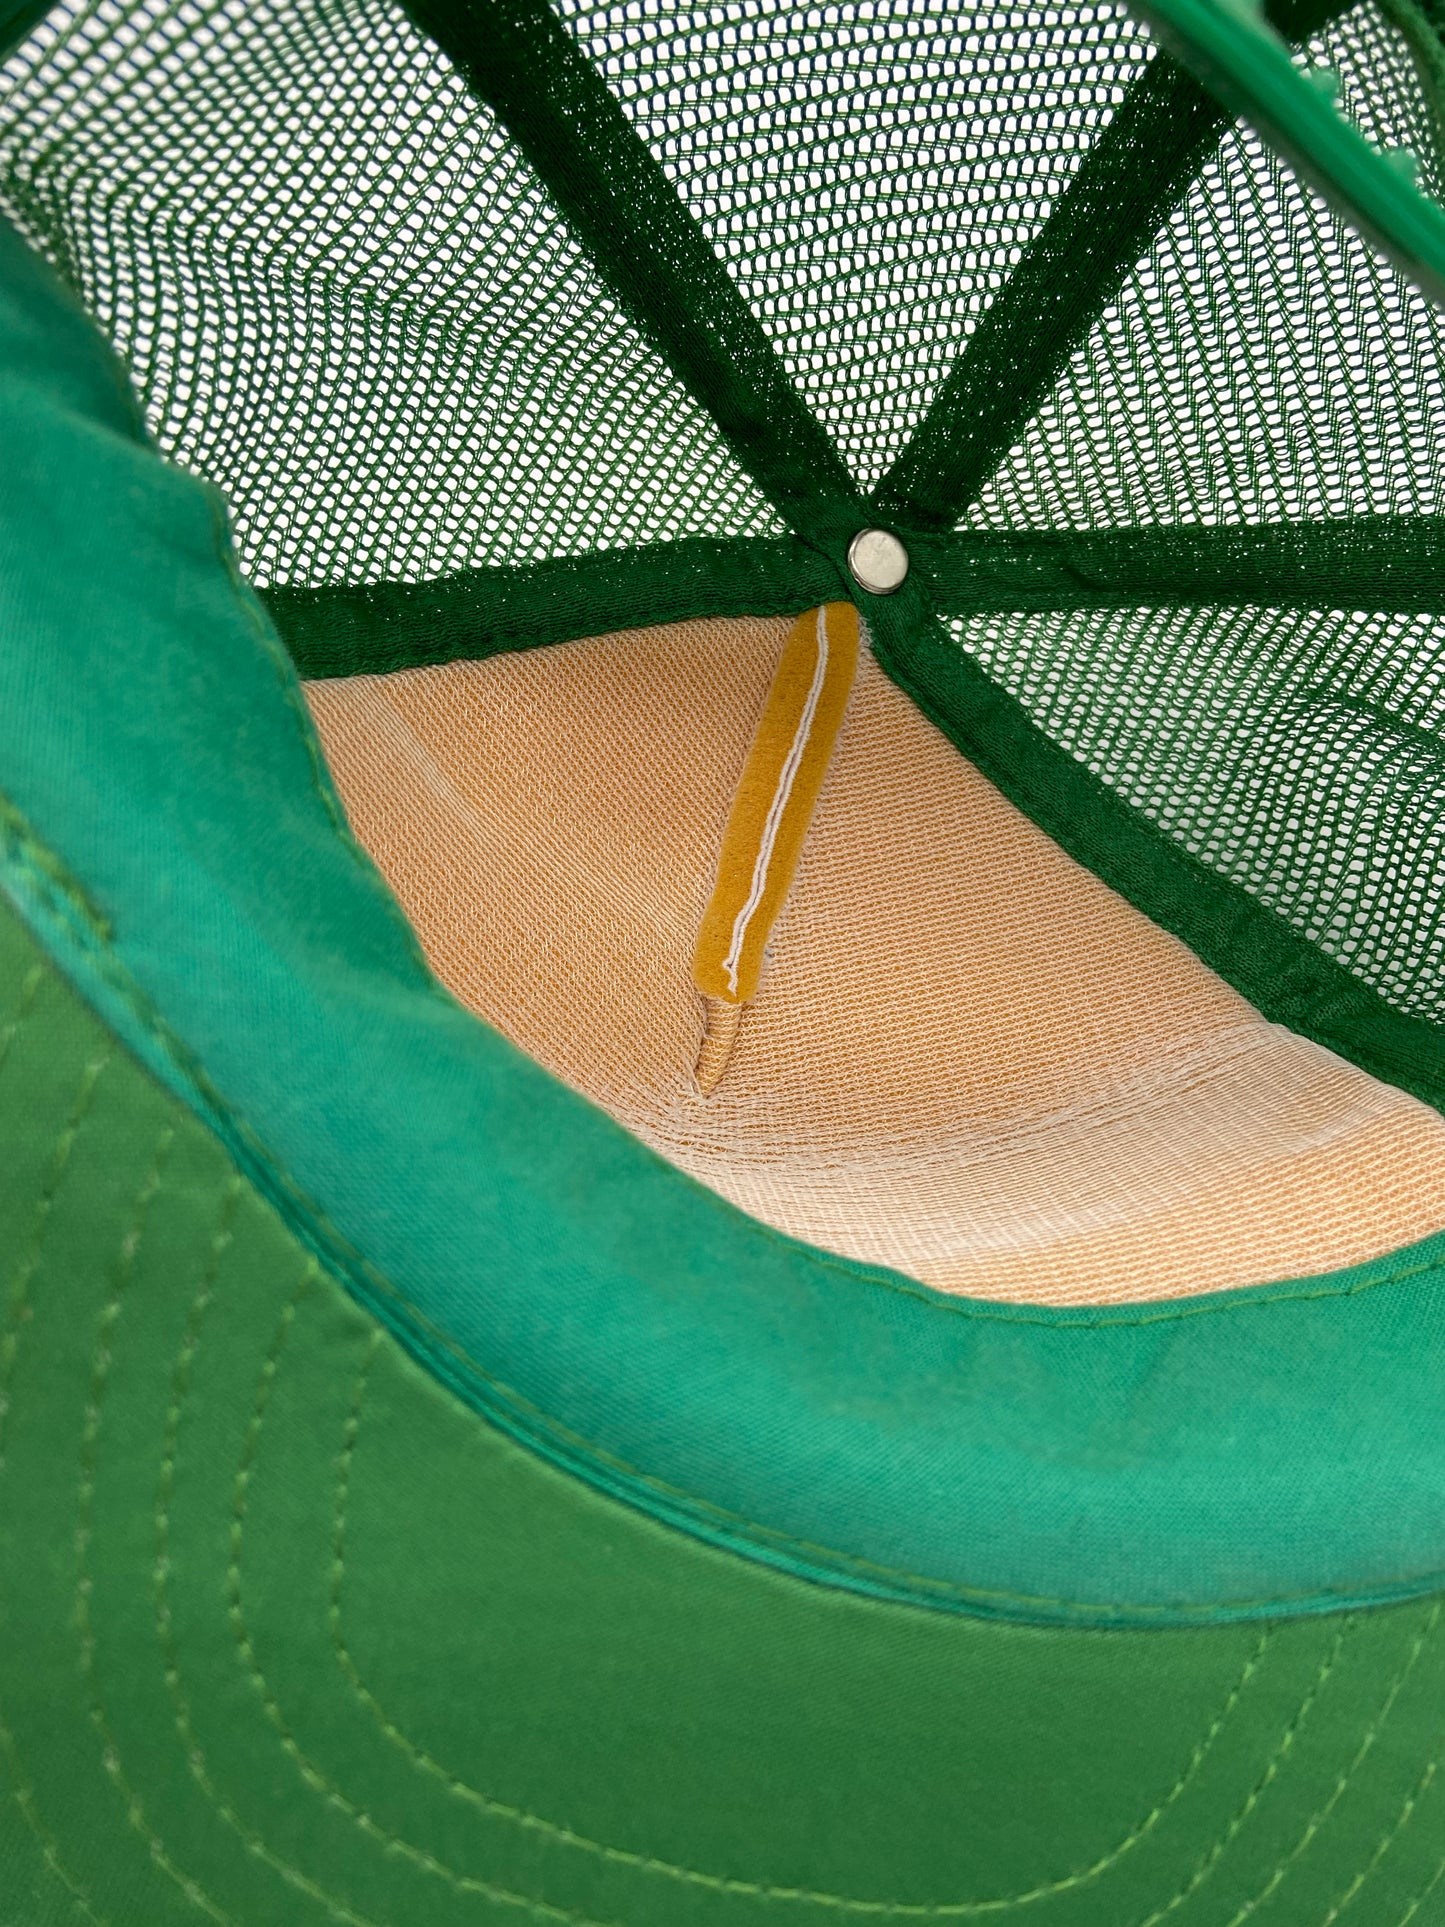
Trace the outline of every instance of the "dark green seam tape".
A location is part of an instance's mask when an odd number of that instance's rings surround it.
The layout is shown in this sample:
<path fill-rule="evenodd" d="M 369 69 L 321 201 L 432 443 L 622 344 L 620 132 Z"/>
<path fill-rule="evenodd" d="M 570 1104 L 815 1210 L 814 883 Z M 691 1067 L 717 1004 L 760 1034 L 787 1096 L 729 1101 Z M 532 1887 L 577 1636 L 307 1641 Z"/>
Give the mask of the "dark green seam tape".
<path fill-rule="evenodd" d="M 0 58 L 4 58 L 25 39 L 51 9 L 51 0 L 0 0 Z"/>
<path fill-rule="evenodd" d="M 829 435 L 802 399 L 759 322 L 611 92 L 544 0 L 410 0 L 408 10 L 501 120 L 626 313 L 717 424 L 739 460 L 794 530 L 840 562 L 847 541 L 860 525 L 861 497 Z"/>
<path fill-rule="evenodd" d="M 1145 254 L 1230 123 L 1230 114 L 1202 84 L 1165 55 L 1159 55 L 1132 85 L 1114 117 L 1091 145 L 1046 223 L 1034 238 L 965 346 L 920 427 L 876 489 L 872 504 L 877 517 L 911 528 L 941 530 L 950 527 L 985 487 L 1137 261 Z M 1275 24 L 1292 39 L 1303 39 L 1344 9 L 1338 0 L 1295 2 L 1270 9 Z"/>
<path fill-rule="evenodd" d="M 794 614 L 838 595 L 836 569 L 797 538 L 699 538 L 522 565 L 466 571 L 423 581 L 272 588 L 262 595 L 302 675 L 320 679 L 421 667 L 689 619 Z M 937 613 L 953 616 L 1098 608 L 1181 607 L 1342 608 L 1384 613 L 1445 614 L 1445 516 L 1381 516 L 1232 528 L 1172 528 L 1052 535 L 963 532 L 914 538 L 911 558 Z"/>
<path fill-rule="evenodd" d="M 915 537 L 909 548 L 937 613 L 955 616 L 1037 610 L 1064 612 L 1089 608 L 1337 609 L 1389 613 L 1445 614 L 1445 516 L 1407 515 L 1349 517 L 1225 527 L 1169 527 L 1037 535 L 973 532 Z"/>
<path fill-rule="evenodd" d="M 789 537 L 683 540 L 514 567 L 482 568 L 415 583 L 385 582 L 317 588 L 277 587 L 262 595 L 301 673 L 314 678 L 385 672 L 524 649 L 590 636 L 702 617 L 792 614 L 838 596 L 837 569 L 804 542 Z"/>

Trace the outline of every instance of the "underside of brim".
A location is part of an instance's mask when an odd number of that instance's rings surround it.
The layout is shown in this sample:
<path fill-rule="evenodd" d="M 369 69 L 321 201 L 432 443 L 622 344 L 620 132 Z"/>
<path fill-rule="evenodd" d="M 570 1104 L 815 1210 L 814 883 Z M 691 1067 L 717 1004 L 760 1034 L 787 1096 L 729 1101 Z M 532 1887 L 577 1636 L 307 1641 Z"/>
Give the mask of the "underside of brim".
<path fill-rule="evenodd" d="M 161 1927 L 194 1921 L 399 1927 L 529 1919 L 585 1927 L 745 1927 L 751 1921 L 1015 1921 L 1069 1927 L 1366 1921 L 1392 1927 L 1436 1919 L 1442 1876 L 1442 1601 L 1279 1622 L 1125 1632 L 1016 1626 L 890 1604 L 806 1582 L 667 1529 L 546 1464 L 464 1406 L 405 1354 L 302 1246 L 192 1114 L 139 1068 L 9 920 L 0 947 L 0 1214 L 19 1234 L 0 1354 L 0 1913 L 9 1922 Z"/>

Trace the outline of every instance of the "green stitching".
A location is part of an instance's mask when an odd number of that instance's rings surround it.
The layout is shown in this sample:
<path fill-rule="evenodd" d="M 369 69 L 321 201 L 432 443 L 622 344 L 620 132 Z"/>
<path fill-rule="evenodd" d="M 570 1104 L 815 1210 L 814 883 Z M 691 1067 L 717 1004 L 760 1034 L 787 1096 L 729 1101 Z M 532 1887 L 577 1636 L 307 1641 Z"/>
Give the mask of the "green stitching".
<path fill-rule="evenodd" d="M 168 1592 L 170 1569 L 170 1503 L 173 1495 L 182 1407 L 189 1385 L 202 1320 L 211 1303 L 224 1254 L 233 1240 L 236 1215 L 247 1187 L 240 1175 L 234 1171 L 223 1190 L 222 1201 L 198 1285 L 188 1313 L 182 1344 L 172 1374 L 172 1396 L 166 1412 L 155 1514 L 156 1540 L 153 1586 L 168 1686 L 178 1677 L 173 1662 L 172 1626 Z"/>
<path fill-rule="evenodd" d="M 57 1137 L 7 1297 L 5 1326 L 0 1349 L 0 1473 L 6 1463 L 6 1438 L 12 1370 L 18 1349 L 20 1328 L 28 1314 L 28 1295 L 43 1254 L 44 1241 L 55 1199 L 63 1181 L 77 1137 L 92 1106 L 97 1083 L 111 1059 L 108 1052 L 86 1063 L 68 1118 Z"/>
<path fill-rule="evenodd" d="M 25 1316 L 28 1291 L 41 1257 L 45 1229 L 77 1137 L 93 1102 L 97 1083 L 110 1059 L 109 1054 L 86 1064 L 69 1114 L 56 1140 L 24 1252 L 9 1293 L 4 1341 L 0 1348 L 0 1475 L 5 1471 L 11 1378 L 19 1347 L 19 1330 Z M 12 1733 L 0 1707 L 0 1739 L 15 1777 L 14 1797 L 45 1858 L 96 1927 L 112 1927 L 96 1915 L 82 1889 L 66 1865 L 52 1834 L 41 1818 Z M 3 1039 L 6 1049 L 20 1028 L 35 990 L 45 973 L 38 964 L 26 975 L 17 1008 Z"/>
<path fill-rule="evenodd" d="M 368 1917 L 360 1915 L 271 1851 L 263 1837 L 243 1821 L 211 1778 L 201 1746 L 193 1728 L 181 1678 L 179 1654 L 172 1635 L 168 1597 L 168 1562 L 159 1549 L 169 1544 L 169 1499 L 178 1465 L 178 1438 L 183 1408 L 200 1339 L 200 1328 L 214 1288 L 215 1272 L 209 1263 L 188 1314 L 186 1331 L 176 1363 L 166 1427 L 167 1456 L 163 1456 L 154 1523 L 158 1549 L 154 1578 L 157 1595 L 157 1629 L 176 1727 L 190 1771 L 215 1813 L 236 1833 L 248 1851 L 298 1891 L 317 1901 L 329 1914 L 353 1927 L 378 1927 Z M 300 1299 L 317 1273 L 312 1259 L 304 1267 L 283 1312 L 279 1330 L 284 1335 Z M 219 1228 L 211 1247 L 216 1266 L 221 1252 Z M 274 1367 L 275 1344 L 265 1363 Z M 270 1383 L 263 1365 L 263 1382 Z"/>
<path fill-rule="evenodd" d="M 1425 1884 L 1409 1901 L 1405 1911 L 1395 1923 L 1395 1927 L 1407 1927 L 1445 1874 L 1445 1856 L 1442 1856 L 1434 1871 Z"/>
<path fill-rule="evenodd" d="M 53 913 L 79 936 L 84 946 L 107 943 L 112 930 L 109 923 L 62 860 L 39 839 L 22 813 L 4 796 L 0 794 L 0 850 L 26 866 Z"/>
<path fill-rule="evenodd" d="M 300 1303 L 319 1272 L 311 1260 L 283 1309 L 258 1378 L 256 1392 L 233 1488 L 230 1557 L 227 1569 L 228 1617 L 242 1663 L 285 1750 L 304 1780 L 324 1801 L 384 1847 L 396 1850 L 459 1889 L 571 1927 L 625 1927 L 625 1923 L 601 1921 L 457 1872 L 387 1829 L 354 1803 L 310 1760 L 292 1734 L 257 1659 L 245 1621 L 241 1588 L 244 1533 L 250 1487 L 272 1389 Z M 216 1794 L 211 1795 L 217 1810 L 266 1861 L 356 1927 L 377 1926 L 331 1899 L 305 1876 L 281 1863 Z M 197 1776 L 204 1771 L 203 1759 L 186 1720 L 185 1737 Z M 200 1343 L 199 1318 L 192 1358 Z"/>
<path fill-rule="evenodd" d="M 173 1633 L 168 1597 L 170 1500 L 179 1466 L 179 1436 L 205 1316 L 213 1297 L 220 1261 L 230 1237 L 226 1199 L 204 1272 L 189 1310 L 183 1339 L 173 1372 L 154 1520 L 157 1551 L 153 1577 L 157 1601 L 156 1626 L 176 1727 L 190 1771 L 214 1812 L 239 1838 L 249 1853 L 348 1927 L 380 1927 L 271 1849 L 263 1836 L 244 1821 L 213 1780 L 193 1725 Z M 239 1555 L 249 1486 L 270 1391 L 298 1306 L 320 1272 L 315 1260 L 308 1258 L 284 1307 L 258 1379 L 258 1388 L 233 1492 L 231 1529 L 232 1561 L 227 1573 L 239 1574 Z M 240 1613 L 239 1594 L 234 1591 L 226 1612 L 234 1631 Z M 243 1619 L 237 1637 L 245 1636 Z"/>
<path fill-rule="evenodd" d="M 805 1901 L 846 1913 L 928 1919 L 993 1914 L 1082 1887 L 1109 1870 L 1147 1836 L 1188 1787 L 1262 1661 L 1273 1637 L 1273 1628 L 1266 1627 L 1220 1709 L 1199 1740 L 1172 1788 L 1116 1846 L 1087 1867 L 1017 1894 L 985 1900 L 917 1904 L 866 1900 L 821 1890 L 778 1886 L 708 1873 L 588 1838 L 565 1826 L 487 1795 L 447 1770 L 390 1719 L 363 1680 L 344 1639 L 341 1614 L 347 1508 L 352 1466 L 370 1374 L 385 1334 L 379 1329 L 373 1332 L 357 1377 L 344 1430 L 335 1495 L 331 1600 L 328 1613 L 333 1647 L 349 1686 L 385 1734 L 419 1768 L 440 1781 L 450 1793 L 492 1814 L 613 1863 L 630 1866 L 711 1890 L 776 1901 Z"/>
<path fill-rule="evenodd" d="M 1239 1927 L 1269 1899 L 1305 1852 L 1339 1801 L 1372 1748 L 1405 1683 L 1438 1630 L 1443 1602 L 1437 1600 L 1417 1633 L 1405 1663 L 1391 1683 L 1385 1699 L 1363 1736 L 1355 1755 L 1337 1780 L 1325 1802 L 1311 1817 L 1298 1841 L 1282 1861 L 1278 1862 L 1265 1886 L 1233 1916 L 1227 1927 Z M 1378 1840 L 1373 1853 L 1319 1923 L 1319 1927 L 1330 1927 L 1353 1898 L 1411 1818 L 1415 1807 L 1433 1779 L 1442 1756 L 1438 1753 L 1430 1759 L 1389 1830 Z"/>
<path fill-rule="evenodd" d="M 108 1919 L 96 1913 L 86 1893 L 63 1859 L 53 1835 L 42 1819 L 34 1802 L 34 1792 L 27 1779 L 9 1727 L 0 1712 L 0 1744 L 7 1756 L 15 1779 L 13 1797 L 48 1866 L 69 1892 L 93 1927 L 113 1927 Z"/>
<path fill-rule="evenodd" d="M 1155 1927 L 1196 1892 L 1240 1831 L 1279 1772 L 1310 1712 L 1334 1672 L 1344 1645 L 1357 1624 L 1354 1615 L 1350 1615 L 1337 1631 L 1315 1677 L 1270 1756 L 1264 1772 L 1251 1789 L 1223 1832 L 1191 1871 L 1186 1882 L 1171 1899 L 1141 1922 L 1136 1927 Z"/>
<path fill-rule="evenodd" d="M 1441 1615 L 1441 1602 L 1436 1601 L 1416 1637 L 1404 1664 L 1392 1678 L 1384 1699 L 1367 1729 L 1350 1764 L 1337 1779 L 1325 1802 L 1311 1817 L 1299 1839 L 1286 1857 L 1276 1865 L 1265 1887 L 1235 1914 L 1227 1927 L 1240 1927 L 1279 1886 L 1290 1868 L 1304 1853 L 1346 1790 L 1355 1773 L 1371 1749 L 1406 1680 L 1413 1671 L 1423 1650 L 1435 1633 Z"/>
<path fill-rule="evenodd" d="M 193 1725 L 181 1678 L 178 1650 L 172 1636 L 168 1597 L 168 1561 L 159 1549 L 169 1544 L 169 1498 L 178 1466 L 179 1428 L 204 1321 L 224 1246 L 219 1225 L 207 1267 L 189 1310 L 185 1333 L 175 1366 L 154 1521 L 158 1549 L 154 1577 L 157 1594 L 157 1629 L 177 1731 L 190 1771 L 216 1815 L 234 1831 L 248 1851 L 292 1887 L 312 1899 L 348 1927 L 379 1927 L 271 1851 L 262 1836 L 246 1824 L 212 1780 Z M 297 1306 L 317 1274 L 315 1259 L 308 1259 L 284 1308 L 276 1336 L 262 1368 L 261 1385 L 268 1391 L 279 1353 Z M 243 1455 L 234 1505 L 244 1505 L 240 1481 L 250 1479 L 249 1463 Z M 246 1437 L 248 1449 L 258 1428 L 254 1422 Z M 238 1525 L 233 1511 L 232 1537 Z"/>
<path fill-rule="evenodd" d="M 27 973 L 23 981 L 12 1016 L 0 1030 L 0 1068 L 2 1068 L 15 1039 L 23 1027 L 38 989 L 48 973 L 45 965 L 38 960 Z"/>
<path fill-rule="evenodd" d="M 82 1675 L 88 1687 L 89 1712 L 101 1745 L 101 1761 L 124 1806 L 127 1822 L 145 1843 L 152 1858 L 191 1902 L 221 1927 L 236 1927 L 203 1889 L 172 1860 L 162 1840 L 149 1827 L 140 1798 L 128 1780 L 94 1675 L 95 1639 L 89 1605 L 93 1584 L 88 1568 L 88 1550 L 93 1531 L 93 1505 L 102 1409 L 110 1378 L 112 1336 L 122 1311 L 125 1289 L 132 1275 L 149 1209 L 161 1185 L 164 1166 L 176 1132 L 169 1122 L 160 1133 L 152 1162 L 136 1196 L 130 1226 L 122 1241 L 109 1295 L 98 1322 L 91 1363 L 91 1383 L 82 1434 L 75 1539 L 77 1574 L 74 1603 Z"/>

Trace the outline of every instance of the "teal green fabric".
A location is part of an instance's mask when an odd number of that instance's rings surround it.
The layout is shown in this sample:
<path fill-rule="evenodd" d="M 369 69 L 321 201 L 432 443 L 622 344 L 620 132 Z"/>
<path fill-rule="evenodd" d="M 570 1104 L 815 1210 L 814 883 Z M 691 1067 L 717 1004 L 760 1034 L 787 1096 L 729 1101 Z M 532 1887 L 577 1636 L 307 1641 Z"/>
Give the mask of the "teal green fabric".
<path fill-rule="evenodd" d="M 189 1110 L 142 1071 L 9 918 L 0 923 L 0 1222 L 6 1229 L 0 1323 L 0 1927 L 480 1927 L 526 1921 L 570 1927 L 731 1927 L 993 1922 L 1062 1927 L 1436 1927 L 1445 1917 L 1445 1600 L 1276 1623 L 1128 1632 L 1010 1625 L 885 1603 L 791 1577 L 671 1531 L 523 1451 L 422 1371 L 312 1257 Z"/>
<path fill-rule="evenodd" d="M 1445 1238 L 1344 1274 L 1159 1306 L 1044 1313 L 950 1298 L 780 1238 L 682 1176 L 460 1009 L 430 979 L 395 903 L 346 831 L 285 653 L 231 562 L 219 501 L 140 443 L 123 381 L 86 321 L 13 237 L 0 237 L 0 343 L 7 464 L 0 479 L 0 766 L 5 788 L 3 886 L 73 983 L 171 1090 L 206 1120 L 298 1238 L 455 1393 L 563 1466 L 702 1537 L 857 1590 L 1017 1618 L 1160 1621 L 1300 1612 L 1433 1590 L 1445 1572 L 1445 1470 L 1438 1417 L 1445 1339 Z"/>
<path fill-rule="evenodd" d="M 1334 110 L 1334 98 L 1305 83 L 1287 47 L 1269 27 L 1261 10 L 1220 7 L 1212 0 L 1143 0 L 1140 10 L 1165 44 L 1207 82 L 1214 96 L 1265 134 L 1272 146 L 1339 209 L 1353 227 L 1390 255 L 1435 301 L 1445 303 L 1445 215 L 1431 194 L 1417 187 L 1413 163 L 1401 171 Z"/>

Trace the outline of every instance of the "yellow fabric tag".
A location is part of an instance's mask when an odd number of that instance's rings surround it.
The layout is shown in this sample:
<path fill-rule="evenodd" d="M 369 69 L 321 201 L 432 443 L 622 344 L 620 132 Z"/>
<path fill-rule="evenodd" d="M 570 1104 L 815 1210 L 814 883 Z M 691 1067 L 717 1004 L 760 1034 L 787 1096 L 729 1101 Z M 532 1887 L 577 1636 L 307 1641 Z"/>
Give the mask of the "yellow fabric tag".
<path fill-rule="evenodd" d="M 858 611 L 849 602 L 827 604 L 800 617 L 788 636 L 732 807 L 720 855 L 717 882 L 700 929 L 693 967 L 694 982 L 705 997 L 733 1004 L 747 1003 L 756 993 L 767 940 L 790 887 L 847 704 L 857 666 L 860 636 Z"/>

